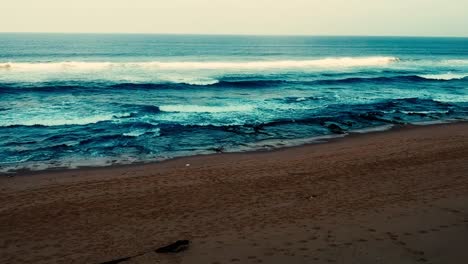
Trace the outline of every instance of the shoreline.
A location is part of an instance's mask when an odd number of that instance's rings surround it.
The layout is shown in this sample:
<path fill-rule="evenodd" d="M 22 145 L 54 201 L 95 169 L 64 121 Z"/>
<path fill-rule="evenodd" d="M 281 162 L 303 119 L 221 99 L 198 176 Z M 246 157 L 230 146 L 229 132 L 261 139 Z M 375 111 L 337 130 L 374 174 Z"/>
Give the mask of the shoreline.
<path fill-rule="evenodd" d="M 304 263 L 457 263 L 462 259 L 467 259 L 468 227 L 468 122 L 443 125 L 399 128 L 382 132 L 362 134 L 341 138 L 322 144 L 312 144 L 261 152 L 230 153 L 188 157 L 149 164 L 101 168 L 41 172 L 29 177 L 0 177 L 0 263 L 102 263 L 128 257 L 127 263 L 206 263 L 210 264 L 239 263 L 299 264 Z M 172 242 L 186 239 L 191 241 L 188 250 L 175 254 L 158 254 L 155 250 Z"/>
<path fill-rule="evenodd" d="M 21 169 L 4 172 L 0 172 L 0 177 L 22 177 L 48 173 L 62 173 L 83 170 L 92 170 L 134 167 L 157 164 L 178 160 L 188 159 L 196 157 L 206 157 L 222 155 L 227 155 L 250 154 L 281 151 L 284 150 L 304 147 L 331 143 L 340 140 L 345 140 L 350 138 L 359 137 L 375 134 L 384 133 L 388 133 L 403 130 L 452 125 L 461 124 L 468 124 L 468 120 L 447 120 L 434 123 L 426 124 L 422 123 L 418 124 L 409 124 L 399 125 L 397 124 L 385 125 L 363 129 L 359 129 L 359 131 L 364 130 L 367 132 L 360 132 L 352 131 L 341 134 L 332 134 L 307 138 L 293 139 L 290 141 L 303 141 L 304 143 L 295 144 L 269 148 L 270 149 L 256 149 L 241 151 L 229 151 L 217 153 L 197 154 L 193 155 L 172 157 L 160 160 L 140 161 L 128 163 L 117 163 L 108 165 L 96 166 L 81 166 L 69 168 L 65 167 L 48 168 L 43 170 Z M 382 127 L 389 127 L 386 129 L 379 129 Z"/>

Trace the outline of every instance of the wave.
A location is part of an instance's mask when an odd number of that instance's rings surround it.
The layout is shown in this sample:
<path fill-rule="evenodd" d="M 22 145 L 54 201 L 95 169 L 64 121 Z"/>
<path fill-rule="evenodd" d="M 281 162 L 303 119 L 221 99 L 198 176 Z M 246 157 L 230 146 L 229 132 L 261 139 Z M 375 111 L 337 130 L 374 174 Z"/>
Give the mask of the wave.
<path fill-rule="evenodd" d="M 191 85 L 198 86 L 202 86 L 213 85 L 219 83 L 219 80 L 208 78 L 204 78 L 202 79 L 192 79 L 186 80 L 174 81 L 174 83 L 179 83 Z"/>
<path fill-rule="evenodd" d="M 447 65 L 454 66 L 452 65 L 463 66 L 468 65 L 468 59 L 447 59 L 449 60 L 444 60 L 441 62 Z"/>
<path fill-rule="evenodd" d="M 465 79 L 468 75 L 460 74 L 436 74 L 432 75 L 402 75 L 383 77 L 384 76 L 374 77 L 354 77 L 341 79 L 319 80 L 307 82 L 305 83 L 312 84 L 321 84 L 326 85 L 330 84 L 349 83 L 351 84 L 356 83 L 377 83 L 400 82 L 423 82 L 446 81 L 452 81 L 461 80 Z"/>
<path fill-rule="evenodd" d="M 462 81 L 468 80 L 468 74 L 460 74 L 446 73 L 448 74 L 418 75 L 377 76 L 375 77 L 353 77 L 338 79 L 301 80 L 300 77 L 294 78 L 285 78 L 284 80 L 272 79 L 251 79 L 243 80 L 239 78 L 232 80 L 230 78 L 210 79 L 202 79 L 182 80 L 178 83 L 175 79 L 171 82 L 158 82 L 136 83 L 101 81 L 67 81 L 28 83 L 18 82 L 0 83 L 0 93 L 15 93 L 27 91 L 46 92 L 82 91 L 98 91 L 104 89 L 127 90 L 132 90 L 173 89 L 177 90 L 201 88 L 238 88 L 242 89 L 255 88 L 259 89 L 264 88 L 272 88 L 285 85 L 331 85 L 344 84 L 367 83 L 373 83 L 378 84 L 399 82 L 402 83 Z"/>
<path fill-rule="evenodd" d="M 153 133 L 156 136 L 160 136 L 160 129 L 158 128 L 153 128 L 155 129 L 145 130 L 139 129 L 133 130 L 129 132 L 125 133 L 123 133 L 123 136 L 132 137 L 138 137 L 145 134 L 149 133 Z"/>
<path fill-rule="evenodd" d="M 242 70 L 275 69 L 314 68 L 368 67 L 375 66 L 384 66 L 399 61 L 397 57 L 376 56 L 374 57 L 341 57 L 306 60 L 285 60 L 263 61 L 245 61 L 237 62 L 215 61 L 191 61 L 169 62 L 160 61 L 140 62 L 86 62 L 78 61 L 56 62 L 14 62 L 0 63 L 0 70 L 21 71 L 71 71 L 75 70 L 82 71 L 88 71 L 103 70 L 113 68 L 121 68 L 129 70 L 136 68 L 170 70 Z"/>
<path fill-rule="evenodd" d="M 290 117 L 287 118 L 283 117 L 270 120 L 266 119 L 260 123 L 230 123 L 218 124 L 217 122 L 209 123 L 204 122 L 198 123 L 197 122 L 188 124 L 184 123 L 162 123 L 157 126 L 161 127 L 170 126 L 169 133 L 176 126 L 197 128 L 206 127 L 222 127 L 230 129 L 234 127 L 246 127 L 257 128 L 290 124 L 318 124 L 323 125 L 324 122 L 336 122 L 345 124 L 352 120 L 359 121 L 356 123 L 369 122 L 377 122 L 391 124 L 401 124 L 402 120 L 397 118 L 404 116 L 412 116 L 417 112 L 419 116 L 423 116 L 423 111 L 411 110 L 409 109 L 416 109 L 420 107 L 438 109 L 436 110 L 428 110 L 426 116 L 433 115 L 448 115 L 452 113 L 451 109 L 453 105 L 429 99 L 411 98 L 404 98 L 400 99 L 393 99 L 385 100 L 364 104 L 331 104 L 310 115 Z M 204 106 L 194 106 L 180 105 L 170 109 L 176 112 L 186 110 L 189 112 L 205 112 Z M 244 107 L 240 106 L 230 107 L 233 109 Z M 218 111 L 223 111 L 221 107 Z M 232 109 L 226 108 L 224 111 Z M 277 109 L 271 109 L 272 112 Z"/>
<path fill-rule="evenodd" d="M 418 75 L 419 77 L 430 80 L 447 80 L 445 81 L 452 80 L 460 80 L 465 78 L 468 77 L 468 74 L 452 73 L 448 72 L 450 73 L 433 74 L 419 75 Z"/>
<path fill-rule="evenodd" d="M 300 115 L 252 121 L 228 123 L 207 122 L 179 123 L 160 123 L 158 126 L 164 135 L 176 135 L 183 132 L 188 133 L 202 129 L 217 130 L 242 135 L 251 135 L 253 134 L 269 136 L 273 135 L 278 131 L 302 131 L 313 131 L 322 133 L 340 134 L 350 132 L 363 133 L 368 127 L 401 125 L 415 122 L 423 120 L 443 120 L 452 117 L 455 112 L 450 110 L 456 106 L 427 99 L 409 98 L 399 99 L 386 100 L 368 104 L 347 105 L 343 104 L 330 105 L 316 112 L 312 115 Z M 428 110 L 427 114 L 417 110 L 422 107 L 435 109 L 433 110 Z"/>
<path fill-rule="evenodd" d="M 35 118 L 27 119 L 24 120 L 0 121 L 0 127 L 28 126 L 49 126 L 47 127 L 56 126 L 79 125 L 84 125 L 93 124 L 106 121 L 111 121 L 119 118 L 130 117 L 132 114 L 102 114 L 104 115 L 99 115 L 84 117 L 71 117 L 67 116 L 57 117 L 49 117 L 39 116 Z"/>
<path fill-rule="evenodd" d="M 218 106 L 214 106 L 194 105 L 163 105 L 158 108 L 163 112 L 169 112 L 192 113 L 213 113 L 236 112 L 248 112 L 253 111 L 254 107 L 250 105 L 238 105 Z"/>
<path fill-rule="evenodd" d="M 341 79 L 318 80 L 307 82 L 307 84 L 317 84 L 321 85 L 338 84 L 343 84 L 366 83 L 376 83 L 399 82 L 414 82 L 427 81 L 427 79 L 414 75 L 404 75 L 400 76 L 381 77 L 383 76 L 375 77 L 353 77 Z"/>
<path fill-rule="evenodd" d="M 0 70 L 7 70 L 30 71 L 50 71 L 73 70 L 100 70 L 108 68 L 115 65 L 111 62 L 88 62 L 70 61 L 65 62 L 46 62 L 42 63 L 26 62 L 14 62 L 0 63 Z"/>

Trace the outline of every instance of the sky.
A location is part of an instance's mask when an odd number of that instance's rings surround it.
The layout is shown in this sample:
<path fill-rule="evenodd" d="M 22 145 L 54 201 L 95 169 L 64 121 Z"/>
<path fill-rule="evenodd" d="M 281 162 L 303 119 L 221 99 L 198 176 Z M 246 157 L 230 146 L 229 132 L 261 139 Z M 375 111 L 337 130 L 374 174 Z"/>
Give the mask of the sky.
<path fill-rule="evenodd" d="M 100 33 L 161 33 L 190 34 L 238 34 L 261 35 L 348 35 L 421 36 L 468 36 L 468 0 L 0 0 L 0 32 L 58 32 L 73 33 L 77 32 Z"/>

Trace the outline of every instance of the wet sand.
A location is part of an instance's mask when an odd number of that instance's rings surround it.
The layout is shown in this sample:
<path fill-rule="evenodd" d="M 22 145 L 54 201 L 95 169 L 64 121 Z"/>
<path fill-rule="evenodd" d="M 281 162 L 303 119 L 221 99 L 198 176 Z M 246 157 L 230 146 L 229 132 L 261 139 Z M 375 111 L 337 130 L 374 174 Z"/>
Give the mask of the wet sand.
<path fill-rule="evenodd" d="M 333 140 L 329 143 L 308 145 L 267 152 L 221 154 L 183 158 L 152 164 L 31 173 L 10 177 L 0 176 L 0 263 L 100 263 L 130 256 L 126 263 L 405 263 L 467 263 L 468 257 L 468 123 L 418 127 L 409 127 Z M 191 243 L 188 250 L 174 254 L 159 254 L 153 250 L 179 239 L 189 239 Z"/>

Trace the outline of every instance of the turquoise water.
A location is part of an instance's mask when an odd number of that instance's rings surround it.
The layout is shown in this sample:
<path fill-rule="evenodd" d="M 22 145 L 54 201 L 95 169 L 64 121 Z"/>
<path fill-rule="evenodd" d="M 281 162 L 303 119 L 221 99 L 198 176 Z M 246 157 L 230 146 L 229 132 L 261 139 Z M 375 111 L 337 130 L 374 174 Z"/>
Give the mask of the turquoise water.
<path fill-rule="evenodd" d="M 131 162 L 160 160 L 183 155 L 271 148 L 308 142 L 314 138 L 337 136 L 386 128 L 398 124 L 419 124 L 463 120 L 468 118 L 468 38 L 310 37 L 198 36 L 183 35 L 0 34 L 0 171 L 27 169 L 37 170 L 58 167 L 97 166 Z"/>

